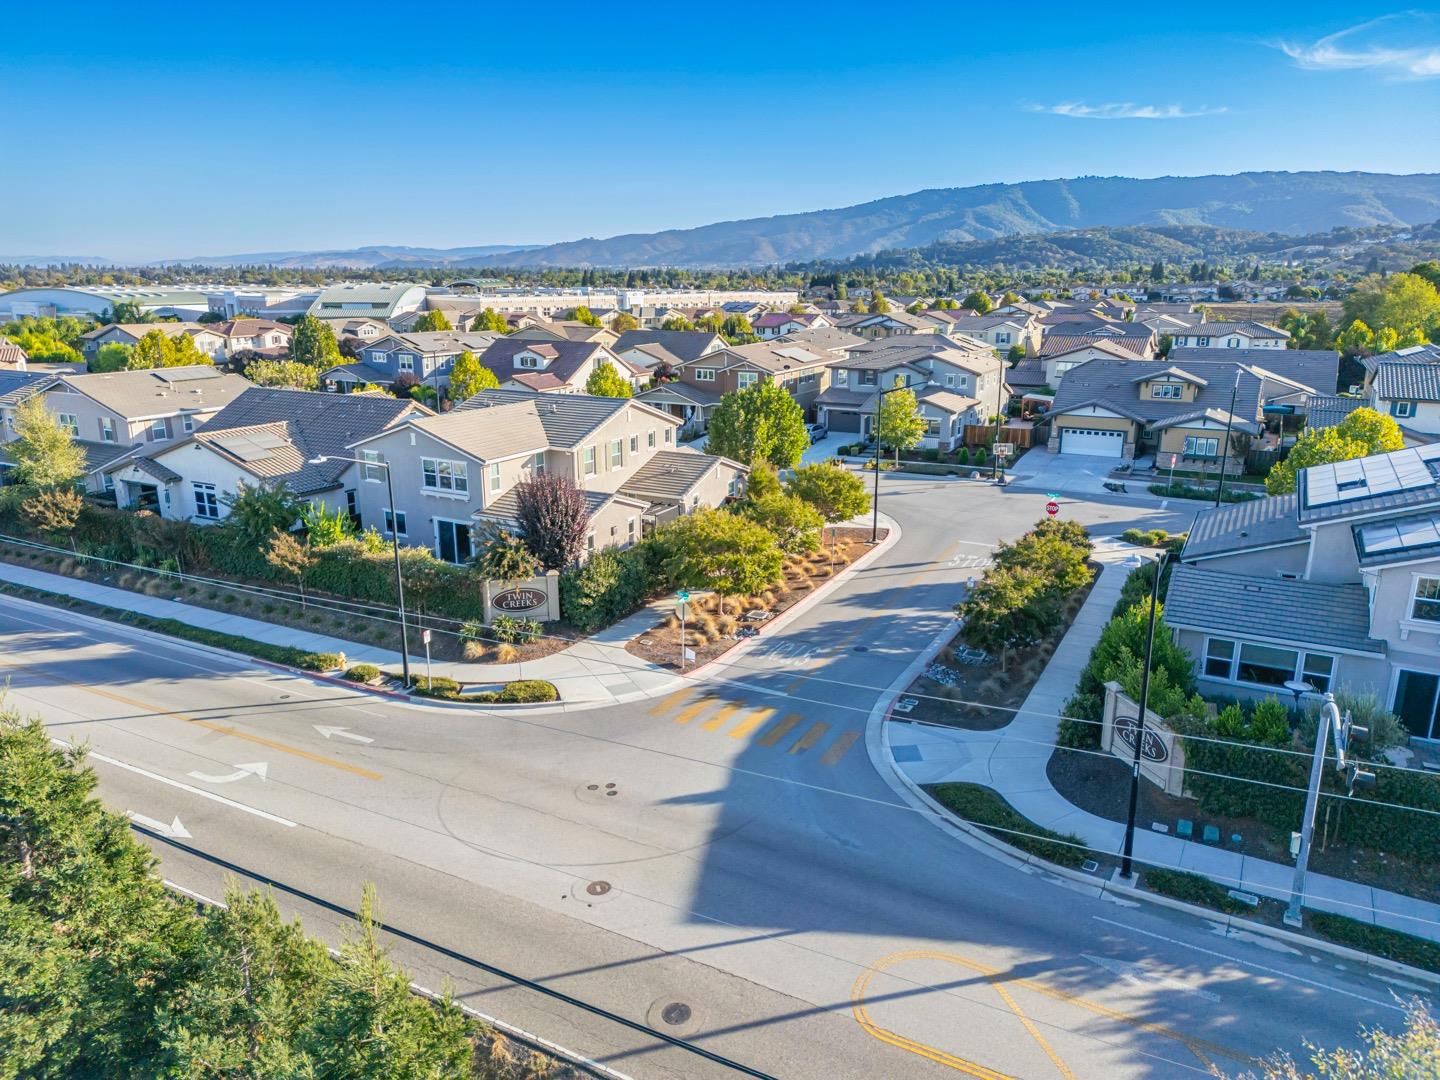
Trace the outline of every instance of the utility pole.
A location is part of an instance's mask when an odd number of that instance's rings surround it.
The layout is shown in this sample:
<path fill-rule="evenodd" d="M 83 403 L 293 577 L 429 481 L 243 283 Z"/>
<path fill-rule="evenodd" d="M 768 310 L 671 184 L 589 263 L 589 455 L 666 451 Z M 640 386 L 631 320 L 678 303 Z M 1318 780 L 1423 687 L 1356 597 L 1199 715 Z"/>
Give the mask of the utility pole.
<path fill-rule="evenodd" d="M 1140 698 L 1136 727 L 1126 826 L 1120 874 L 1123 879 L 1133 879 L 1132 861 L 1138 802 L 1139 784 L 1148 700 L 1148 694 L 1160 583 L 1170 553 L 1165 549 L 1156 560 L 1150 600 L 1149 618 L 1144 657 Z"/>
<path fill-rule="evenodd" d="M 880 445 L 880 415 L 885 395 L 910 388 L 908 375 L 905 382 L 887 389 L 877 389 L 872 434 L 875 440 L 875 450 L 873 462 L 875 473 L 873 486 L 872 507 L 872 533 L 870 544 L 878 543 L 878 511 L 879 481 L 881 468 Z"/>
<path fill-rule="evenodd" d="M 1226 471 L 1229 461 L 1229 452 L 1233 422 L 1241 376 L 1243 369 L 1237 366 L 1234 386 L 1232 392 L 1230 407 L 1227 417 L 1223 449 L 1220 461 L 1220 475 L 1218 483 L 1215 504 L 1216 508 L 1220 507 L 1222 500 Z"/>

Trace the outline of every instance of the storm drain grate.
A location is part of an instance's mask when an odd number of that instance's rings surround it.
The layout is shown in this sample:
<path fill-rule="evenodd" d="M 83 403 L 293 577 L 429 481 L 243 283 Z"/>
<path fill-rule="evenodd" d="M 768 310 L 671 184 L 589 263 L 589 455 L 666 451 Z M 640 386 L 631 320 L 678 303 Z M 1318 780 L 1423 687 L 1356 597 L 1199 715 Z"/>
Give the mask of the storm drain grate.
<path fill-rule="evenodd" d="M 609 882 L 601 880 L 596 880 L 587 884 L 586 888 L 586 892 L 593 896 L 602 896 L 607 894 L 611 891 L 612 887 Z"/>
<path fill-rule="evenodd" d="M 664 1007 L 661 1012 L 661 1016 L 665 1023 L 675 1026 L 681 1025 L 690 1019 L 692 1012 L 691 1008 L 686 1004 L 681 1002 L 672 1002 Z"/>

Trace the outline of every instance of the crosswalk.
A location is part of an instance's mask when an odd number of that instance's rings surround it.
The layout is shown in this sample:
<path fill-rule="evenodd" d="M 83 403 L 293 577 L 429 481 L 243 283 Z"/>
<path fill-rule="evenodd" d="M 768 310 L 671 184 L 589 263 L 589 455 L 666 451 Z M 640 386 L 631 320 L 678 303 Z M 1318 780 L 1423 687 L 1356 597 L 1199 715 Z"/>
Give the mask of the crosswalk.
<path fill-rule="evenodd" d="M 751 745 L 796 757 L 810 755 L 825 767 L 837 766 L 859 739 L 861 733 L 853 729 L 832 734 L 832 725 L 824 721 L 811 720 L 797 713 L 784 713 L 775 707 L 728 699 L 714 693 L 705 693 L 697 689 L 683 689 L 659 700 L 649 710 L 651 716 L 671 720 L 674 725 L 698 732 L 717 734 L 732 740 L 751 740 Z"/>

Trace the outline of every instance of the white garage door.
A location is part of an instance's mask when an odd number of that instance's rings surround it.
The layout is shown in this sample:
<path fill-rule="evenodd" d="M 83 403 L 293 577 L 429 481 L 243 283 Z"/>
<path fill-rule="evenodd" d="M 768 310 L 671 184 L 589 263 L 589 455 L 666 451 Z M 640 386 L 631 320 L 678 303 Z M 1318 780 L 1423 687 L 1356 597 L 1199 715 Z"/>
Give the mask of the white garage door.
<path fill-rule="evenodd" d="M 1125 439 L 1123 432 L 1094 429 L 1072 428 L 1062 428 L 1061 452 L 1076 455 L 1121 458 Z"/>

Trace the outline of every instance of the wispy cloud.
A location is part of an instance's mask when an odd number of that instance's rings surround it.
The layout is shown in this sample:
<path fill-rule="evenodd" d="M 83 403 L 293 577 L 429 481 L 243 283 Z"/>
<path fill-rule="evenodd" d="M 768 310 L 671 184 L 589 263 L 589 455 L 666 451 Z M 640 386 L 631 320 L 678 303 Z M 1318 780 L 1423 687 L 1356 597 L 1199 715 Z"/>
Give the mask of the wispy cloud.
<path fill-rule="evenodd" d="M 1129 102 L 1113 102 L 1092 105 L 1080 102 L 1064 102 L 1051 105 L 1027 105 L 1028 111 L 1045 113 L 1075 118 L 1104 120 L 1139 119 L 1165 120 L 1190 118 L 1221 114 L 1228 110 L 1224 107 L 1201 106 L 1194 108 L 1187 108 L 1178 104 L 1162 105 L 1148 105 Z"/>
<path fill-rule="evenodd" d="M 1420 80 L 1440 78 L 1440 45 L 1437 36 L 1434 16 L 1420 12 L 1406 12 L 1381 17 L 1320 38 L 1310 43 L 1281 41 L 1274 44 L 1300 67 L 1309 70 L 1373 70 L 1398 80 Z M 1403 39 L 1408 39 L 1408 43 L 1396 44 Z"/>

